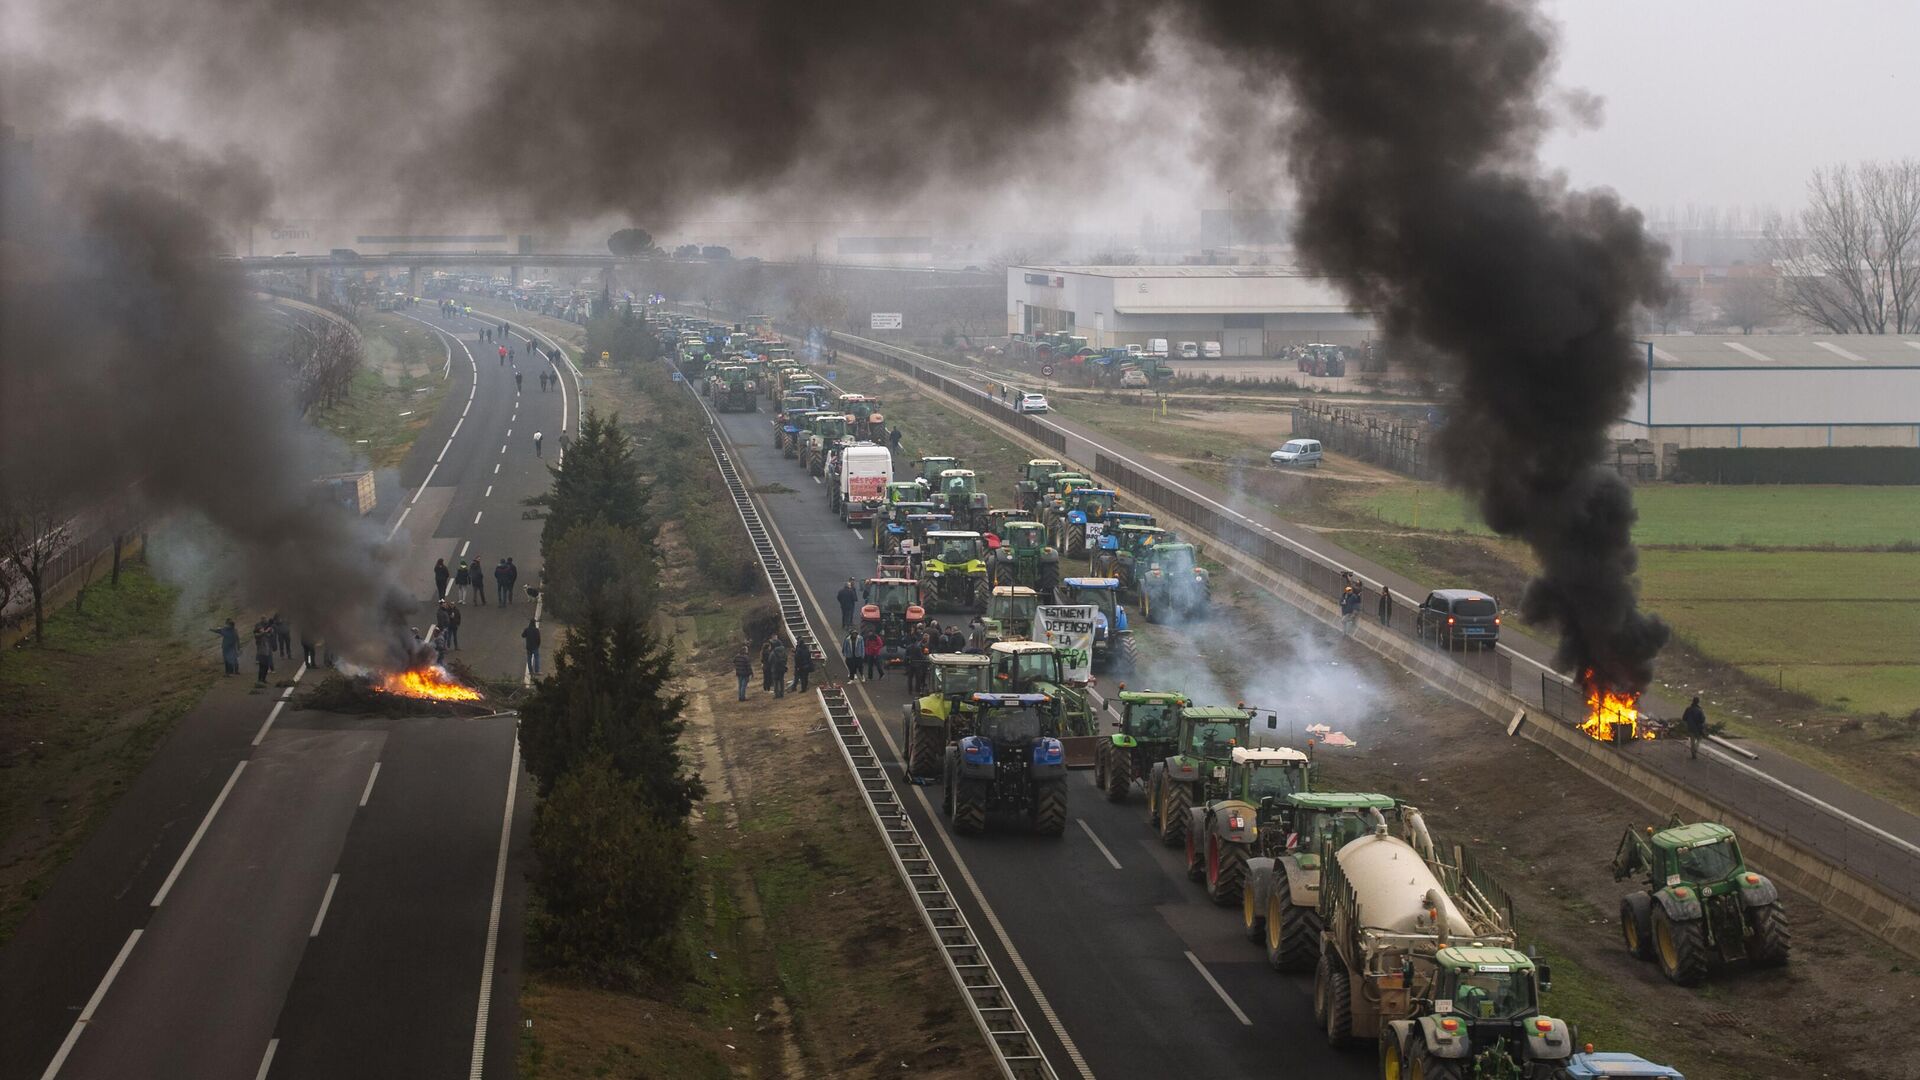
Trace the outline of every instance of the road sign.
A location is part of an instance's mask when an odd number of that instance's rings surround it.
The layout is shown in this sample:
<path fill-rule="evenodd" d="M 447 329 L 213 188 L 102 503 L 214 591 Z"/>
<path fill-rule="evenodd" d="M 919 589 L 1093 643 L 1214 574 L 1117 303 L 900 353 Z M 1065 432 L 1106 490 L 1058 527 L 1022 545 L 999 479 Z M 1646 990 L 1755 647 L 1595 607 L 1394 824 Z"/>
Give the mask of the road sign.
<path fill-rule="evenodd" d="M 610 362 L 610 351 L 603 351 L 601 354 L 601 360 L 603 364 Z"/>
<path fill-rule="evenodd" d="M 682 373 L 678 371 L 671 372 L 671 381 L 678 382 L 683 382 L 684 380 Z"/>
<path fill-rule="evenodd" d="M 1041 368 L 1041 374 L 1045 377 L 1050 378 L 1053 374 L 1053 366 L 1050 364 L 1043 364 Z"/>
<path fill-rule="evenodd" d="M 898 330 L 903 328 L 903 313 L 870 313 L 870 330 Z"/>
<path fill-rule="evenodd" d="M 837 369 L 828 369 L 826 373 L 826 377 L 830 382 L 837 379 Z"/>

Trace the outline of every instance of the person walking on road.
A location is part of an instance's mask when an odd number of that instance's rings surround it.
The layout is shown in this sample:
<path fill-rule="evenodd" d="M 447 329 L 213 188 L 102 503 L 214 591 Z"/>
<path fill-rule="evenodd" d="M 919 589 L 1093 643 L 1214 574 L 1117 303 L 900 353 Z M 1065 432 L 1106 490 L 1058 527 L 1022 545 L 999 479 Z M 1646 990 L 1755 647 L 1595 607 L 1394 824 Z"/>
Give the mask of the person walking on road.
<path fill-rule="evenodd" d="M 1361 601 L 1360 593 L 1357 587 L 1348 586 L 1343 592 L 1340 602 L 1340 609 L 1344 634 L 1351 636 L 1356 632 L 1357 616 Z"/>
<path fill-rule="evenodd" d="M 778 699 L 784 697 L 786 686 L 786 672 L 788 660 L 788 653 L 784 642 L 775 637 L 770 658 L 772 667 L 771 678 L 774 696 Z"/>
<path fill-rule="evenodd" d="M 1377 606 L 1379 622 L 1384 626 L 1390 625 L 1393 607 L 1393 601 L 1390 586 L 1383 583 L 1379 595 Z"/>
<path fill-rule="evenodd" d="M 219 637 L 225 674 L 229 676 L 240 673 L 240 642 L 238 632 L 233 620 L 229 617 L 222 626 L 209 630 Z"/>
<path fill-rule="evenodd" d="M 508 604 L 512 603 L 515 588 L 517 581 L 518 571 L 512 557 L 508 557 L 506 561 L 507 577 L 507 590 L 506 597 Z"/>
<path fill-rule="evenodd" d="M 300 643 L 304 656 L 304 663 L 308 668 L 317 670 L 319 666 L 318 662 L 317 645 L 309 636 L 303 632 Z"/>
<path fill-rule="evenodd" d="M 459 651 L 458 639 L 460 626 L 462 621 L 462 615 L 458 607 L 447 603 L 447 618 L 446 633 L 448 646 L 455 651 Z"/>
<path fill-rule="evenodd" d="M 864 653 L 866 660 L 866 677 L 869 682 L 884 679 L 885 667 L 883 658 L 884 642 L 879 632 L 875 630 L 869 632 L 864 641 Z"/>
<path fill-rule="evenodd" d="M 530 618 L 521 635 L 525 644 L 527 659 L 527 672 L 534 676 L 539 676 L 541 672 L 540 656 L 541 634 L 538 626 L 534 619 Z"/>
<path fill-rule="evenodd" d="M 537 431 L 533 434 L 533 442 L 536 452 L 536 457 L 543 457 L 542 450 L 543 436 L 541 432 Z"/>
<path fill-rule="evenodd" d="M 513 374 L 513 378 L 516 386 L 516 391 L 519 392 L 523 387 L 523 378 L 521 373 L 515 370 Z"/>
<path fill-rule="evenodd" d="M 492 573 L 496 584 L 496 600 L 499 606 L 505 607 L 508 601 L 509 586 L 507 564 L 503 557 L 495 567 Z"/>
<path fill-rule="evenodd" d="M 274 636 L 277 653 L 282 658 L 291 659 L 292 647 L 291 632 L 282 616 L 277 612 L 272 616 L 270 621 Z"/>
<path fill-rule="evenodd" d="M 488 591 L 486 587 L 487 573 L 485 561 L 476 555 L 470 562 L 470 574 L 472 589 L 472 594 L 476 602 L 482 606 L 489 606 Z"/>
<path fill-rule="evenodd" d="M 789 690 L 804 691 L 809 689 L 809 677 L 815 665 L 810 648 L 802 645 L 796 644 L 793 650 L 793 680 Z"/>
<path fill-rule="evenodd" d="M 270 627 L 263 621 L 255 624 L 253 635 L 257 669 L 257 686 L 267 686 L 267 675 L 272 670 L 273 660 L 273 641 Z"/>
<path fill-rule="evenodd" d="M 498 348 L 498 354 L 500 362 L 503 365 L 507 362 L 507 349 L 505 345 L 500 345 Z"/>
<path fill-rule="evenodd" d="M 451 575 L 444 558 L 437 559 L 433 572 L 435 583 L 435 600 L 445 600 Z"/>
<path fill-rule="evenodd" d="M 460 563 L 454 579 L 456 604 L 465 604 L 469 602 L 468 592 L 471 578 L 469 563 L 463 559 Z"/>
<path fill-rule="evenodd" d="M 858 598 L 853 579 L 849 578 L 836 595 L 840 608 L 841 619 L 840 626 L 843 631 L 849 629 L 853 624 Z"/>
<path fill-rule="evenodd" d="M 737 700 L 743 702 L 747 700 L 747 690 L 748 682 L 752 673 L 752 665 L 747 646 L 743 644 L 736 654 L 733 660 L 733 667 L 738 683 L 738 695 Z"/>
<path fill-rule="evenodd" d="M 1707 720 L 1698 696 L 1694 696 L 1682 716 L 1688 742 L 1690 759 L 1697 759 L 1700 742 L 1707 735 Z"/>
<path fill-rule="evenodd" d="M 841 655 L 847 669 L 849 681 L 859 681 L 864 663 L 864 643 L 861 635 L 857 629 L 848 629 L 844 636 L 841 645 Z"/>

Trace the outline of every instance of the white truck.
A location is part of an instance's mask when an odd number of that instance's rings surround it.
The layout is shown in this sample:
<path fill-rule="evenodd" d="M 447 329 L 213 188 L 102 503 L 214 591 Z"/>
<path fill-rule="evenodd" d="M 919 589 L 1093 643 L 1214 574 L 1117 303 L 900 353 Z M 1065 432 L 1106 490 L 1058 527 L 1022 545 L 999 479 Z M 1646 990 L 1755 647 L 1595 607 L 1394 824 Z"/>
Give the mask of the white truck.
<path fill-rule="evenodd" d="M 831 493 L 832 508 L 844 523 L 866 524 L 871 522 L 894 475 L 890 451 L 886 446 L 862 442 L 844 447 L 837 457 L 837 473 L 832 477 Z"/>

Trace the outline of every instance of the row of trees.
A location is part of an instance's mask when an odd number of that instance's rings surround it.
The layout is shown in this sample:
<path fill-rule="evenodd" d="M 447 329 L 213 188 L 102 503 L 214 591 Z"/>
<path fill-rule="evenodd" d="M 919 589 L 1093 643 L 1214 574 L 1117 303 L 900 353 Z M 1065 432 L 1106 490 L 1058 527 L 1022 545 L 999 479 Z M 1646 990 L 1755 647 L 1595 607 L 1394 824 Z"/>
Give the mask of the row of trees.
<path fill-rule="evenodd" d="M 627 985 L 671 962 L 673 931 L 690 894 L 688 815 L 705 790 L 680 757 L 684 697 L 669 691 L 673 654 L 648 630 L 659 589 L 650 488 L 618 419 L 587 412 L 548 492 L 529 501 L 544 511 L 542 551 L 547 569 L 546 605 L 569 626 L 552 668 L 520 710 L 523 756 L 541 797 L 531 835 L 537 863 L 529 934 L 544 961 L 607 985 Z"/>
<path fill-rule="evenodd" d="M 1801 213 L 1774 223 L 1766 232 L 1768 255 L 1781 272 L 1777 301 L 1787 312 L 1831 332 L 1876 334 L 1920 332 L 1920 160 L 1833 167 L 1816 171 L 1808 183 L 1809 203 Z"/>

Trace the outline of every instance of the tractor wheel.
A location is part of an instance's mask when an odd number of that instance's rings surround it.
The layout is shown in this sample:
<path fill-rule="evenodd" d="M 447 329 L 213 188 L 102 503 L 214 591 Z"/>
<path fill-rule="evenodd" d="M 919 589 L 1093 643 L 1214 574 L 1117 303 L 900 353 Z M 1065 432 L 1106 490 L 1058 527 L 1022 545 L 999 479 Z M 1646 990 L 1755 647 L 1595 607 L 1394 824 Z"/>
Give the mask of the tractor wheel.
<path fill-rule="evenodd" d="M 1157 622 L 1151 598 L 1151 593 L 1146 588 L 1142 587 L 1139 592 L 1141 615 L 1143 620 L 1152 625 Z"/>
<path fill-rule="evenodd" d="M 1067 804 L 1068 796 L 1065 778 L 1039 780 L 1035 786 L 1033 825 L 1036 833 L 1047 836 L 1062 836 L 1067 816 Z"/>
<path fill-rule="evenodd" d="M 1284 892 L 1286 885 L 1283 875 L 1276 873 L 1274 885 L 1268 899 L 1265 938 L 1269 967 L 1278 972 L 1306 971 L 1320 953 L 1321 921 L 1317 909 L 1293 904 L 1289 895 Z"/>
<path fill-rule="evenodd" d="M 1198 841 L 1189 827 L 1185 832 L 1186 875 L 1189 881 L 1198 883 L 1204 880 L 1205 872 L 1205 864 L 1201 853 L 1198 849 Z"/>
<path fill-rule="evenodd" d="M 990 579 L 994 586 L 1009 586 L 1013 584 L 1013 573 L 1012 568 L 1004 563 L 996 562 L 991 568 Z"/>
<path fill-rule="evenodd" d="M 1791 927 L 1784 909 L 1777 902 L 1752 909 L 1749 916 L 1753 934 L 1749 955 L 1756 966 L 1772 967 L 1783 966 L 1788 962 L 1792 943 Z"/>
<path fill-rule="evenodd" d="M 1059 579 L 1058 565 L 1054 562 L 1043 561 L 1039 564 L 1036 590 L 1043 595 L 1050 595 L 1058 587 Z"/>
<path fill-rule="evenodd" d="M 1133 783 L 1133 762 L 1129 753 L 1114 748 L 1110 754 L 1105 787 L 1108 799 L 1112 802 L 1119 803 L 1125 801 Z"/>
<path fill-rule="evenodd" d="M 1107 761 L 1111 747 L 1111 743 L 1107 742 L 1096 743 L 1094 755 L 1093 772 L 1093 785 L 1098 789 L 1104 790 L 1106 786 L 1106 777 Z"/>
<path fill-rule="evenodd" d="M 1165 781 L 1161 800 L 1159 820 L 1160 836 L 1164 846 L 1175 847 L 1180 845 L 1188 832 L 1188 813 L 1192 797 L 1191 789 L 1184 783 Z"/>
<path fill-rule="evenodd" d="M 984 612 L 987 608 L 992 592 L 992 586 L 984 574 L 975 579 L 972 591 L 972 607 L 979 612 Z"/>
<path fill-rule="evenodd" d="M 1464 1080 L 1467 1063 L 1463 1060 L 1442 1058 L 1434 1055 L 1423 1044 L 1414 1051 L 1416 1055 L 1413 1062 L 1413 1071 L 1408 1074 L 1411 1080 Z"/>
<path fill-rule="evenodd" d="M 1159 810 L 1161 775 L 1160 769 L 1150 769 L 1150 774 L 1145 785 L 1146 793 L 1146 820 L 1150 827 L 1159 828 Z"/>
<path fill-rule="evenodd" d="M 1652 926 L 1656 957 L 1663 973 L 1670 981 L 1682 986 L 1695 986 L 1704 981 L 1708 967 L 1704 920 L 1698 919 L 1676 922 L 1670 919 L 1663 906 L 1656 905 L 1652 913 Z"/>
<path fill-rule="evenodd" d="M 932 728 L 916 724 L 912 728 L 910 738 L 910 774 L 915 777 L 931 778 L 939 773 L 941 756 L 945 745 L 944 739 L 938 738 Z"/>
<path fill-rule="evenodd" d="M 1117 646 L 1115 668 L 1118 673 L 1130 675 L 1136 671 L 1138 660 L 1138 646 L 1133 634 L 1129 631 L 1116 635 Z"/>
<path fill-rule="evenodd" d="M 1342 963 L 1329 954 L 1323 954 L 1316 975 L 1314 1005 L 1315 1020 L 1322 1028 L 1331 1047 L 1342 1048 L 1352 1040 L 1352 1022 L 1348 972 Z"/>
<path fill-rule="evenodd" d="M 1241 901 L 1244 929 L 1247 940 L 1256 944 L 1264 943 L 1265 939 L 1266 916 L 1262 905 L 1258 905 L 1252 879 L 1243 880 Z"/>
<path fill-rule="evenodd" d="M 1085 526 L 1074 523 L 1069 523 L 1065 526 L 1064 535 L 1064 541 L 1061 547 L 1061 554 L 1070 557 L 1080 557 L 1086 553 Z"/>
<path fill-rule="evenodd" d="M 977 834 L 984 831 L 986 824 L 986 805 L 987 795 L 985 782 L 980 780 L 958 779 L 952 786 L 953 824 L 956 833 L 963 835 Z"/>
<path fill-rule="evenodd" d="M 1207 868 L 1207 884 L 1211 899 L 1219 906 L 1231 906 L 1240 895 L 1245 880 L 1248 849 L 1243 843 L 1222 842 L 1217 836 L 1209 838 L 1209 854 Z"/>
<path fill-rule="evenodd" d="M 1620 921 L 1623 942 L 1628 952 L 1637 959 L 1644 960 L 1652 959 L 1654 954 L 1650 922 L 1650 897 L 1643 892 L 1624 897 L 1620 906 Z"/>
<path fill-rule="evenodd" d="M 1413 1074 L 1391 1029 L 1382 1030 L 1379 1045 L 1379 1075 L 1382 1080 L 1410 1080 Z"/>
<path fill-rule="evenodd" d="M 830 488 L 830 498 L 829 503 L 831 512 L 838 516 L 845 517 L 841 513 L 841 501 L 837 486 Z"/>

